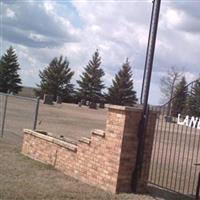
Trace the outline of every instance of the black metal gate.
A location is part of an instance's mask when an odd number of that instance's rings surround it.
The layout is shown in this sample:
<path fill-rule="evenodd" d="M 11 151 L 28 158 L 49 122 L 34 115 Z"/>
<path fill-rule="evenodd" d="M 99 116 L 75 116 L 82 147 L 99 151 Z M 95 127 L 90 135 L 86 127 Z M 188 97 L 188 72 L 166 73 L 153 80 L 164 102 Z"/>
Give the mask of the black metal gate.
<path fill-rule="evenodd" d="M 161 106 L 151 107 L 158 112 L 154 141 L 150 171 L 149 178 L 149 183 L 153 184 L 165 189 L 187 195 L 195 197 L 198 179 L 198 175 L 200 171 L 200 166 L 198 165 L 200 162 L 200 116 L 194 116 L 196 105 L 196 112 L 199 104 L 199 111 L 200 109 L 200 100 L 193 98 L 195 86 L 197 89 L 197 84 L 200 84 L 199 79 L 187 85 L 185 88 L 187 92 L 187 98 L 184 106 L 179 105 L 178 97 L 182 97 L 183 94 L 181 92 L 167 103 Z"/>

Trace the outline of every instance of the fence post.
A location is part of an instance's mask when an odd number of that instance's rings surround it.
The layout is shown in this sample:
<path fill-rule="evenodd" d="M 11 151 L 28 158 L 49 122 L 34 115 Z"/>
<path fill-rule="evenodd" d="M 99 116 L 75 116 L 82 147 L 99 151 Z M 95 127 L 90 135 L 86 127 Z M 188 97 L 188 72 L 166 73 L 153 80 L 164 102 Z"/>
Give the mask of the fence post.
<path fill-rule="evenodd" d="M 4 133 L 5 120 L 6 116 L 7 104 L 8 99 L 8 95 L 5 95 L 5 99 L 3 113 L 2 121 L 1 132 L 1 137 L 3 137 Z"/>
<path fill-rule="evenodd" d="M 38 114 L 39 108 L 40 98 L 38 97 L 37 96 L 36 105 L 34 119 L 33 130 L 36 130 L 37 124 Z"/>

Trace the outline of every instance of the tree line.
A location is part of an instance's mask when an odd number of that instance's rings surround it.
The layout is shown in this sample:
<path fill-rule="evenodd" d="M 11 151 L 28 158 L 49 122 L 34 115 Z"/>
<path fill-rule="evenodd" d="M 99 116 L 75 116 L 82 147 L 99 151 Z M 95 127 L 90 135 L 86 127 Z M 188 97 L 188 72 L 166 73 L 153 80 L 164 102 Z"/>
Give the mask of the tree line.
<path fill-rule="evenodd" d="M 88 101 L 92 103 L 108 103 L 117 105 L 132 106 L 137 102 L 136 93 L 133 86 L 133 76 L 129 60 L 127 58 L 120 69 L 113 78 L 111 86 L 107 88 L 103 82 L 103 77 L 105 74 L 101 66 L 101 58 L 98 50 L 96 50 L 81 74 L 79 80 L 77 80 L 77 88 L 71 81 L 75 72 L 70 67 L 69 61 L 61 56 L 59 58 L 55 58 L 41 71 L 39 71 L 40 83 L 36 86 L 39 88 L 35 91 L 37 95 L 43 97 L 44 94 L 48 94 L 53 95 L 55 101 L 57 96 L 59 96 L 66 102 L 78 103 L 79 101 L 84 100 L 84 102 Z M 184 73 L 177 70 L 176 68 L 172 67 L 167 73 L 166 75 L 161 78 L 161 90 L 165 102 L 168 102 L 167 115 L 177 116 L 178 113 L 191 115 L 200 116 L 200 78 L 190 87 L 187 86 L 187 82 Z M 14 49 L 11 46 L 0 59 L 0 92 L 16 94 L 22 89 L 22 81 L 19 73 L 20 67 L 16 53 Z M 108 92 L 104 92 L 106 88 Z"/>
<path fill-rule="evenodd" d="M 133 106 L 137 101 L 136 92 L 134 89 L 133 76 L 130 63 L 128 59 L 122 65 L 120 69 L 113 79 L 110 87 L 106 88 L 106 87 L 103 81 L 103 77 L 105 73 L 101 66 L 101 58 L 98 50 L 96 50 L 81 74 L 79 80 L 77 80 L 77 87 L 72 83 L 72 79 L 75 73 L 71 68 L 68 59 L 61 56 L 52 60 L 43 70 L 39 71 L 40 82 L 37 86 L 36 95 L 42 97 L 46 94 L 53 95 L 54 101 L 59 96 L 66 102 L 70 102 L 77 103 L 82 100 L 83 102 L 89 101 L 90 105 L 98 103 L 108 103 L 118 105 L 129 106 Z M 20 67 L 15 50 L 11 46 L 0 59 L 0 92 L 17 94 L 22 88 L 22 82 L 19 73 Z M 107 92 L 104 90 L 107 89 Z"/>
<path fill-rule="evenodd" d="M 187 84 L 186 78 L 183 72 L 179 72 L 176 68 L 172 67 L 168 72 L 166 75 L 161 78 L 161 91 L 163 95 L 166 102 L 167 110 L 167 115 L 177 117 L 178 113 L 179 114 L 194 116 L 200 117 L 200 77 L 195 81 L 191 84 Z"/>

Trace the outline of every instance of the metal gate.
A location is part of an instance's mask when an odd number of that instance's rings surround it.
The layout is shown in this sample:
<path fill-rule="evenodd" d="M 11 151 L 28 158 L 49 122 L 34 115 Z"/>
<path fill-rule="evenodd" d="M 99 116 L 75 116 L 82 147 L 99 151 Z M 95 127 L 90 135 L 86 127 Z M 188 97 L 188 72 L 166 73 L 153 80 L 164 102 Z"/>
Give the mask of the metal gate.
<path fill-rule="evenodd" d="M 151 108 L 158 112 L 154 141 L 150 171 L 149 180 L 150 183 L 174 192 L 177 192 L 182 194 L 191 196 L 195 196 L 198 179 L 198 175 L 200 170 L 200 166 L 197 165 L 200 163 L 200 121 L 199 116 L 192 117 L 195 110 L 190 107 L 195 105 L 200 110 L 200 102 L 198 98 L 192 103 L 191 102 L 192 98 L 194 100 L 193 95 L 194 88 L 200 83 L 199 80 L 193 82 L 189 84 L 185 87 L 185 91 L 187 91 L 186 102 L 184 106 L 182 106 L 178 99 L 184 95 L 181 93 L 174 97 L 167 103 L 161 106 Z"/>

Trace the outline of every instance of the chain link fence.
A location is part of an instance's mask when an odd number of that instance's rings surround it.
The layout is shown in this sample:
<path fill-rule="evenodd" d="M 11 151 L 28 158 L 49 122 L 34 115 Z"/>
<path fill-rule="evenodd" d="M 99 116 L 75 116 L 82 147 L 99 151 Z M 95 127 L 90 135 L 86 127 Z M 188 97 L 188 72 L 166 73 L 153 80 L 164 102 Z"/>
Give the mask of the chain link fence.
<path fill-rule="evenodd" d="M 76 140 L 82 136 L 90 136 L 91 129 L 105 129 L 107 109 L 99 109 L 98 110 L 90 109 L 85 106 L 79 107 L 78 105 L 65 103 L 59 104 L 53 103 L 55 104 L 51 105 L 41 103 L 39 107 L 39 99 L 35 98 L 30 98 L 1 93 L 0 94 L 0 137 L 8 138 L 13 140 L 14 137 L 18 137 L 23 138 L 23 129 L 29 129 L 46 131 L 56 137 L 64 136 L 64 137 Z"/>
<path fill-rule="evenodd" d="M 32 129 L 36 129 L 37 120 L 39 105 L 39 99 L 35 98 L 30 98 L 1 93 L 0 94 L 0 133 L 1 137 L 8 137 L 13 134 L 18 136 L 21 137 L 23 136 L 23 129 L 26 128 Z"/>

